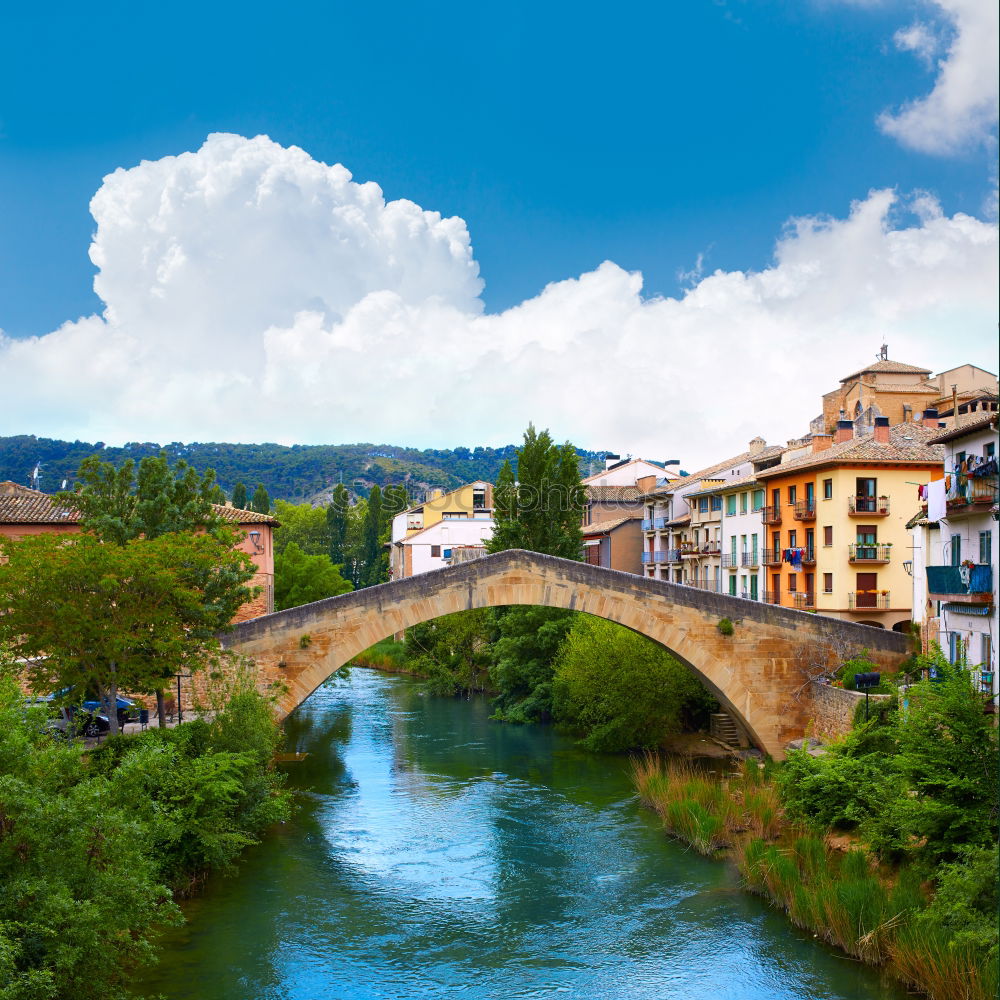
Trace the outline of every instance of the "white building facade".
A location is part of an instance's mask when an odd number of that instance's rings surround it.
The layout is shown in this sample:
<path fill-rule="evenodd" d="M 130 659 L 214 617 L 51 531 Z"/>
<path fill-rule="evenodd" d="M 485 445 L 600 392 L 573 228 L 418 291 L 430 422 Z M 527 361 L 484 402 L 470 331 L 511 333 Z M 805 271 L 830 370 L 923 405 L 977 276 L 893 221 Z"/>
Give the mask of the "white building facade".
<path fill-rule="evenodd" d="M 926 511 L 910 521 L 912 538 L 913 622 L 919 625 L 924 642 L 937 641 L 951 662 L 965 664 L 974 674 L 982 692 L 991 695 L 995 712 L 998 700 L 997 649 L 998 612 L 997 605 L 998 528 L 997 417 L 993 414 L 971 419 L 932 440 L 945 446 L 945 479 L 926 485 Z"/>

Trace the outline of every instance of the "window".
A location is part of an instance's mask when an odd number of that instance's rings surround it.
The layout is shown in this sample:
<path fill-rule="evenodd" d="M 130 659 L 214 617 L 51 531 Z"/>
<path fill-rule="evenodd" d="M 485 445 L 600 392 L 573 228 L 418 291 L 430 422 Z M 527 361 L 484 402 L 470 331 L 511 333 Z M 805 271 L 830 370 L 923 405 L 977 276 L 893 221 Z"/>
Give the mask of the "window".
<path fill-rule="evenodd" d="M 962 560 L 961 543 L 961 535 L 952 535 L 950 539 L 950 560 L 952 566 L 960 566 Z"/>
<path fill-rule="evenodd" d="M 789 530 L 789 547 L 794 548 L 798 546 L 797 537 L 797 530 Z"/>
<path fill-rule="evenodd" d="M 763 489 L 753 491 L 752 498 L 752 508 L 754 512 L 760 511 L 763 507 L 765 494 Z"/>
<path fill-rule="evenodd" d="M 995 456 L 995 443 L 992 442 L 987 444 L 984 448 L 984 457 L 988 459 Z"/>
<path fill-rule="evenodd" d="M 698 505 L 699 513 L 703 513 L 708 512 L 709 506 L 709 501 L 707 497 L 699 498 Z"/>
<path fill-rule="evenodd" d="M 585 546 L 585 552 L 586 562 L 591 565 L 600 565 L 600 543 L 597 544 Z"/>
<path fill-rule="evenodd" d="M 792 485 L 788 487 L 788 501 L 789 505 L 793 505 L 796 503 L 797 495 L 797 486 Z"/>
<path fill-rule="evenodd" d="M 745 515 L 748 511 L 748 493 L 745 492 L 740 494 L 740 513 Z"/>
<path fill-rule="evenodd" d="M 979 563 L 986 565 L 991 564 L 992 552 L 992 532 L 989 530 L 979 532 Z"/>
<path fill-rule="evenodd" d="M 823 573 L 823 580 L 824 592 L 829 594 L 833 592 L 833 573 Z"/>
<path fill-rule="evenodd" d="M 780 488 L 772 490 L 772 505 L 776 510 L 780 505 Z"/>
<path fill-rule="evenodd" d="M 758 590 L 758 577 L 754 575 L 750 577 L 750 599 L 754 600 L 758 600 L 759 593 Z"/>
<path fill-rule="evenodd" d="M 810 508 L 814 506 L 815 498 L 815 488 L 812 482 L 806 484 L 805 488 L 806 494 L 806 502 Z"/>
<path fill-rule="evenodd" d="M 713 512 L 722 510 L 722 500 L 721 496 L 714 496 L 710 498 L 711 500 L 711 509 Z"/>
<path fill-rule="evenodd" d="M 981 645 L 981 658 L 980 663 L 984 670 L 988 671 L 992 669 L 992 638 L 990 634 L 984 633 L 980 635 Z"/>
<path fill-rule="evenodd" d="M 776 531 L 772 533 L 772 551 L 776 553 L 780 553 L 781 549 L 780 536 L 780 531 Z"/>
<path fill-rule="evenodd" d="M 486 510 L 486 493 L 485 489 L 474 489 L 473 494 L 473 505 L 475 510 Z"/>
<path fill-rule="evenodd" d="M 736 510 L 737 498 L 735 494 L 726 496 L 726 516 L 736 516 Z"/>
<path fill-rule="evenodd" d="M 823 499 L 832 499 L 833 495 L 833 479 L 825 479 L 823 482 Z"/>
<path fill-rule="evenodd" d="M 469 516 L 468 512 L 442 512 L 442 520 L 467 519 Z"/>
<path fill-rule="evenodd" d="M 730 596 L 736 596 L 737 592 L 737 579 L 735 575 L 730 575 L 729 580 L 729 592 Z"/>
<path fill-rule="evenodd" d="M 829 547 L 833 545 L 833 526 L 823 526 L 823 542 L 824 546 Z"/>
<path fill-rule="evenodd" d="M 753 558 L 754 563 L 756 563 L 758 555 L 758 536 L 755 532 L 751 537 L 751 550 Z"/>
<path fill-rule="evenodd" d="M 441 545 L 431 545 L 431 556 L 437 558 L 441 557 Z"/>
<path fill-rule="evenodd" d="M 949 632 L 949 662 L 953 664 L 961 664 L 964 658 L 964 643 L 960 633 L 956 632 Z"/>
<path fill-rule="evenodd" d="M 791 572 L 788 577 L 788 592 L 796 592 L 797 588 L 797 574 Z"/>

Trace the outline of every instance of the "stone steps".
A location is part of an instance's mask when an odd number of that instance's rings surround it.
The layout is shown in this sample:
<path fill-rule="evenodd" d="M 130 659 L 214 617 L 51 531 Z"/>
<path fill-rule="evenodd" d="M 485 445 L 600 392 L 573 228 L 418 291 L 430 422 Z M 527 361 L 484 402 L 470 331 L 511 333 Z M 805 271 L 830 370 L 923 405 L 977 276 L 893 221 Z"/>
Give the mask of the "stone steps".
<path fill-rule="evenodd" d="M 710 732 L 713 737 L 731 746 L 743 748 L 747 747 L 749 744 L 741 729 L 728 713 L 713 713 L 710 718 Z"/>

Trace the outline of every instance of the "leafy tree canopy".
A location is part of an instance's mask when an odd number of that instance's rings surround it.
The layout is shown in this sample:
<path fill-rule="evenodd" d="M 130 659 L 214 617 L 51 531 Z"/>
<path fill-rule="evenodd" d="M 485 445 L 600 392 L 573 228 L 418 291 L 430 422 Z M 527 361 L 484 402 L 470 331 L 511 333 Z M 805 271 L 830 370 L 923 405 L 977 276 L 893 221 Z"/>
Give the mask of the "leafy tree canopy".
<path fill-rule="evenodd" d="M 250 509 L 261 514 L 269 514 L 271 511 L 271 502 L 268 492 L 262 483 L 256 487 L 252 498 Z"/>
<path fill-rule="evenodd" d="M 339 568 L 332 563 L 326 554 L 307 554 L 294 542 L 289 542 L 281 553 L 275 556 L 275 610 L 282 610 L 348 592 L 353 589 L 351 582 L 342 577 Z"/>

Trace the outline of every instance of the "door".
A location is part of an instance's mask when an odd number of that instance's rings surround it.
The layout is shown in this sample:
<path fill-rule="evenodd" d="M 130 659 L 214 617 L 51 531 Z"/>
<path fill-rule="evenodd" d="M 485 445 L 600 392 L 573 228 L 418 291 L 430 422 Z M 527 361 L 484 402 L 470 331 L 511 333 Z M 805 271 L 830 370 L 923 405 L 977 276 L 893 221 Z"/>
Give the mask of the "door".
<path fill-rule="evenodd" d="M 877 482 L 875 478 L 862 478 L 860 477 L 856 479 L 856 510 L 860 513 L 869 512 L 874 512 L 876 508 Z"/>
<path fill-rule="evenodd" d="M 855 607 L 860 608 L 877 608 L 877 573 L 856 573 L 856 598 Z"/>
<path fill-rule="evenodd" d="M 814 483 L 810 482 L 805 485 L 805 497 L 808 508 L 812 510 L 815 506 L 815 487 Z"/>
<path fill-rule="evenodd" d="M 758 576 L 755 574 L 750 577 L 750 598 L 755 601 L 758 600 Z"/>

